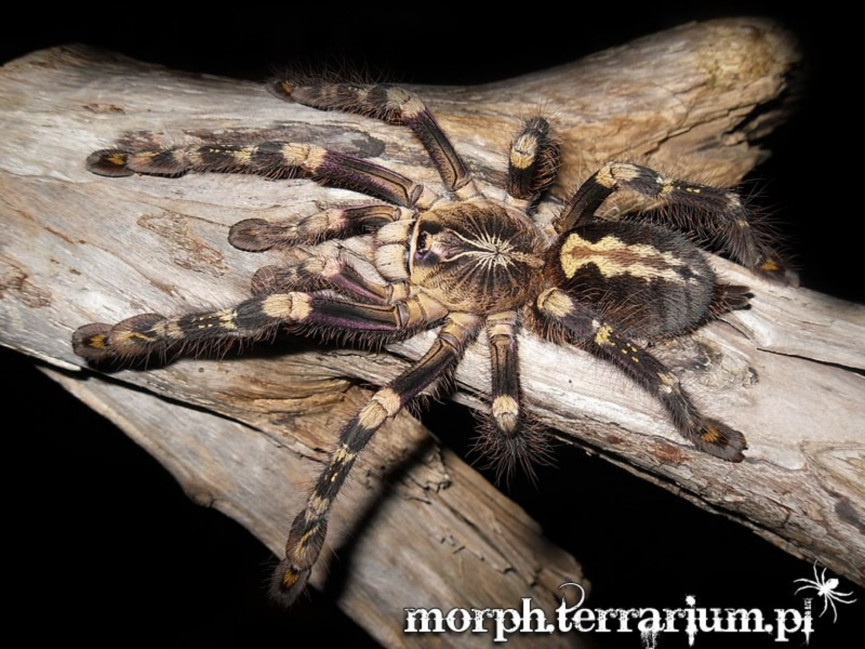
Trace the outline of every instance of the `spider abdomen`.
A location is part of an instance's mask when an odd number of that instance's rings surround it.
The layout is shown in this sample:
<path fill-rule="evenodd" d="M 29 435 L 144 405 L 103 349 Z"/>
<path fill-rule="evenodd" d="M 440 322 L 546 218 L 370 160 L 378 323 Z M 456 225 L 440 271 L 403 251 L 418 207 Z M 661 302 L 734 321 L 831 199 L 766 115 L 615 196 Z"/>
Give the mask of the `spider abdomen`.
<path fill-rule="evenodd" d="M 547 255 L 547 271 L 558 286 L 581 303 L 592 305 L 623 333 L 648 338 L 674 335 L 694 328 L 705 321 L 715 295 L 716 277 L 701 251 L 678 233 L 647 224 L 627 222 L 597 222 L 579 226 L 564 234 Z"/>

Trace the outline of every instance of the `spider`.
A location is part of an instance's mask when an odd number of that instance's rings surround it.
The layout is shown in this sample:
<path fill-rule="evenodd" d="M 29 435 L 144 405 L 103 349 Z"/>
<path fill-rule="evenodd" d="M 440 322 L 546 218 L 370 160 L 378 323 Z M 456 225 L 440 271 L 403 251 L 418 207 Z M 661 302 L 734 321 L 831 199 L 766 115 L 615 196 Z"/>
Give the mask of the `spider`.
<path fill-rule="evenodd" d="M 435 339 L 421 359 L 373 395 L 366 406 L 342 427 L 337 445 L 290 529 L 285 554 L 273 578 L 273 593 L 288 605 L 303 591 L 325 540 L 329 511 L 358 456 L 378 429 L 418 395 L 452 374 L 467 347 L 484 334 L 490 357 L 492 383 L 489 422 L 481 431 L 481 447 L 503 466 L 527 465 L 543 451 L 543 442 L 523 410 L 516 334 L 524 328 L 560 345 L 574 345 L 617 367 L 660 401 L 677 431 L 701 451 L 730 462 L 741 462 L 747 442 L 741 433 L 700 413 L 674 375 L 647 350 L 645 342 L 685 334 L 728 312 L 749 307 L 749 288 L 719 282 L 700 248 L 683 235 L 695 233 L 714 240 L 737 262 L 765 276 L 783 278 L 784 268 L 755 231 L 736 192 L 668 178 L 648 168 L 625 162 L 608 162 L 581 185 L 563 205 L 552 231 L 535 222 L 536 210 L 558 175 L 559 144 L 544 117 L 528 118 L 510 146 L 506 184 L 492 196 L 478 188 L 469 169 L 420 97 L 400 87 L 323 82 L 294 83 L 280 78 L 269 87 L 276 96 L 323 110 L 337 109 L 408 127 L 424 146 L 451 198 L 379 164 L 305 143 L 271 141 L 249 146 L 211 144 L 152 150 L 105 149 L 92 153 L 86 162 L 90 171 L 104 176 L 127 176 L 135 173 L 173 176 L 206 171 L 253 173 L 273 177 L 307 177 L 323 185 L 350 189 L 381 200 L 323 211 L 292 222 L 241 221 L 230 228 L 229 243 L 249 252 L 305 246 L 309 254 L 303 260 L 258 270 L 253 280 L 253 297 L 226 309 L 167 318 L 157 314 L 140 314 L 113 325 L 93 322 L 78 329 L 72 338 L 75 352 L 91 363 L 148 357 L 193 346 L 264 338 L 284 328 L 308 334 L 345 335 L 373 345 L 410 337 L 421 330 L 436 329 Z M 690 209 L 691 219 L 681 218 L 682 209 L 660 210 L 654 217 L 607 221 L 594 214 L 611 193 L 627 189 L 670 208 Z M 364 236 L 373 243 L 376 278 L 361 272 L 344 258 L 317 243 Z"/>
<path fill-rule="evenodd" d="M 814 571 L 814 580 L 803 578 L 794 580 L 794 583 L 802 582 L 805 584 L 797 589 L 795 593 L 808 589 L 814 589 L 818 595 L 824 598 L 824 607 L 820 615 L 821 616 L 826 613 L 830 604 L 833 611 L 834 618 L 834 622 L 837 622 L 837 610 L 835 602 L 846 604 L 856 603 L 857 599 L 843 599 L 852 595 L 852 591 L 847 593 L 839 592 L 835 590 L 840 584 L 839 580 L 835 578 L 826 579 L 826 568 L 824 568 L 818 577 L 816 562 L 813 569 Z"/>

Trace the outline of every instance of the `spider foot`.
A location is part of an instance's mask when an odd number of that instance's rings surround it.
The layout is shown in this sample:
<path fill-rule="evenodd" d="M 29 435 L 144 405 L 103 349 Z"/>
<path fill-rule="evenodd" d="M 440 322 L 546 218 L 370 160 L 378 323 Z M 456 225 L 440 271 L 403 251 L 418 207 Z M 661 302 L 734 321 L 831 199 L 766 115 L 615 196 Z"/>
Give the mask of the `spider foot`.
<path fill-rule="evenodd" d="M 783 285 L 795 287 L 799 286 L 799 276 L 797 272 L 785 265 L 777 259 L 768 255 L 758 264 L 752 269 L 754 273 L 766 279 Z"/>
<path fill-rule="evenodd" d="M 113 177 L 123 177 L 132 175 L 134 172 L 127 166 L 129 154 L 125 151 L 120 149 L 103 149 L 94 152 L 89 155 L 85 163 L 87 170 L 98 175 Z"/>
<path fill-rule="evenodd" d="M 89 171 L 98 175 L 113 177 L 125 177 L 137 173 L 172 177 L 182 175 L 194 168 L 189 155 L 193 149 L 171 148 L 135 151 L 129 151 L 122 149 L 104 149 L 96 151 L 89 155 L 86 161 L 86 167 Z M 223 167 L 234 161 L 230 154 L 224 151 L 215 152 Z M 205 157 L 209 147 L 202 147 L 198 153 L 200 157 Z"/>
<path fill-rule="evenodd" d="M 697 449 L 714 456 L 732 462 L 741 462 L 744 458 L 743 451 L 747 449 L 747 443 L 743 434 L 715 420 L 706 419 L 693 431 L 686 435 L 693 443 Z"/>
<path fill-rule="evenodd" d="M 97 362 L 111 359 L 138 356 L 152 351 L 164 339 L 157 328 L 158 324 L 166 320 L 162 315 L 150 313 L 134 316 L 112 326 L 104 323 L 94 323 L 82 326 L 75 331 L 72 339 L 73 349 L 76 354 L 92 362 Z"/>
<path fill-rule="evenodd" d="M 241 250 L 251 252 L 261 252 L 271 249 L 275 245 L 272 233 L 273 227 L 268 221 L 258 218 L 244 219 L 230 227 L 228 239 L 230 244 Z"/>
<path fill-rule="evenodd" d="M 750 300 L 753 296 L 748 287 L 739 285 L 719 284 L 715 286 L 714 293 L 709 309 L 710 314 L 712 318 L 718 318 L 726 313 L 750 308 Z"/>
<path fill-rule="evenodd" d="M 286 561 L 282 561 L 279 565 L 273 575 L 270 592 L 272 597 L 282 605 L 286 607 L 291 606 L 304 591 L 307 585 L 311 571 L 310 569 L 298 570 L 288 565 Z"/>
<path fill-rule="evenodd" d="M 374 85 L 347 83 L 331 83 L 324 81 L 313 81 L 297 83 L 284 79 L 277 79 L 270 84 L 269 89 L 273 94 L 281 99 L 324 110 L 338 110 L 372 117 L 394 125 L 404 125 L 411 130 L 427 150 L 445 185 L 462 200 L 477 196 L 479 192 L 465 163 L 457 153 L 432 114 L 422 100 L 415 94 L 402 88 L 386 85 Z"/>
<path fill-rule="evenodd" d="M 271 584 L 271 595 L 285 606 L 290 606 L 305 589 L 310 576 L 312 567 L 318 558 L 326 536 L 327 520 L 325 516 L 313 514 L 306 508 L 296 517 L 287 541 L 285 557 L 280 563 L 274 573 Z"/>
<path fill-rule="evenodd" d="M 478 435 L 472 450 L 487 460 L 483 468 L 495 470 L 497 481 L 508 481 L 517 470 L 521 470 L 534 481 L 535 475 L 535 467 L 539 465 L 548 466 L 554 463 L 549 439 L 540 426 L 533 422 L 521 413 L 513 419 L 513 425 L 503 429 L 500 419 L 482 418 L 478 428 Z M 495 402 L 492 408 L 495 414 L 496 408 Z"/>

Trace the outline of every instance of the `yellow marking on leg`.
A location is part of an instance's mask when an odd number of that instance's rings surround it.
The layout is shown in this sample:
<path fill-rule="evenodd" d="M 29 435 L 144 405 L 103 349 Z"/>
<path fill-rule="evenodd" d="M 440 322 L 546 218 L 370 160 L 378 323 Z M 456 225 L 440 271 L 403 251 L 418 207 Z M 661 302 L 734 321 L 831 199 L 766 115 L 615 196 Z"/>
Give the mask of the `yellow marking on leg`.
<path fill-rule="evenodd" d="M 322 164 L 327 153 L 325 149 L 317 146 L 294 143 L 286 143 L 280 148 L 286 165 L 294 167 L 300 167 L 308 172 L 315 173 Z"/>
<path fill-rule="evenodd" d="M 595 334 L 594 342 L 600 346 L 609 346 L 613 344 L 611 338 L 613 331 L 611 326 L 607 324 L 604 324 L 599 326 Z"/>
<path fill-rule="evenodd" d="M 286 569 L 283 573 L 282 580 L 282 584 L 285 588 L 289 589 L 295 585 L 298 581 L 300 577 L 300 573 L 295 571 L 291 569 Z"/>
<path fill-rule="evenodd" d="M 481 197 L 483 195 L 476 185 L 473 180 L 470 180 L 462 186 L 454 190 L 454 194 L 460 201 L 466 201 Z M 420 201 L 417 201 L 417 207 L 423 207 L 420 203 Z"/>
<path fill-rule="evenodd" d="M 638 166 L 628 163 L 614 163 L 611 167 L 611 172 L 617 181 L 631 181 L 639 177 L 643 172 Z"/>
<path fill-rule="evenodd" d="M 771 259 L 768 259 L 760 265 L 760 269 L 767 272 L 775 272 L 780 270 L 779 264 L 775 261 Z"/>
<path fill-rule="evenodd" d="M 233 310 L 223 310 L 225 311 L 216 312 L 212 314 L 207 314 L 194 317 L 190 320 L 190 327 L 199 330 L 205 330 L 219 327 L 228 330 L 236 330 L 236 312 Z M 160 331 L 160 327 L 154 327 L 154 330 Z M 165 331 L 166 327 L 161 327 L 161 331 Z"/>
<path fill-rule="evenodd" d="M 227 330 L 231 331 L 237 329 L 236 318 L 236 311 L 232 310 L 219 313 L 219 321 L 218 325 Z"/>
<path fill-rule="evenodd" d="M 317 525 L 304 533 L 298 541 L 297 545 L 300 547 L 306 546 L 310 539 L 314 537 L 318 531 Z"/>
<path fill-rule="evenodd" d="M 86 346 L 93 349 L 105 349 L 107 345 L 108 336 L 103 333 L 101 334 L 97 334 L 87 339 Z"/>
<path fill-rule="evenodd" d="M 529 167 L 532 163 L 535 157 L 534 153 L 528 153 L 516 150 L 512 150 L 509 159 L 510 165 L 516 169 L 523 170 Z"/>
<path fill-rule="evenodd" d="M 261 310 L 268 318 L 287 320 L 295 322 L 302 322 L 307 319 L 312 310 L 309 296 L 302 293 L 286 293 L 284 294 L 275 294 L 267 297 L 261 304 Z"/>
<path fill-rule="evenodd" d="M 715 426 L 709 425 L 704 432 L 700 434 L 701 439 L 707 442 L 712 444 L 716 444 L 723 439 L 723 435 Z"/>
<path fill-rule="evenodd" d="M 530 133 L 522 133 L 514 142 L 511 149 L 509 160 L 512 167 L 522 170 L 529 168 L 536 158 L 538 149 L 538 141 L 536 136 Z"/>
<path fill-rule="evenodd" d="M 492 339 L 499 335 L 504 336 L 511 337 L 515 329 L 518 317 L 516 311 L 506 311 L 488 316 L 487 323 L 487 330 L 489 338 Z"/>
<path fill-rule="evenodd" d="M 245 147 L 228 153 L 241 165 L 247 165 L 252 159 L 252 148 L 248 147 Z"/>
<path fill-rule="evenodd" d="M 396 304 L 395 314 L 397 325 L 401 330 L 417 324 L 431 321 L 433 319 L 428 317 L 424 307 L 424 303 L 418 297 L 414 298 L 409 298 L 402 304 Z"/>
<path fill-rule="evenodd" d="M 394 281 L 388 284 L 387 289 L 388 289 L 387 300 L 389 304 L 403 301 L 409 298 L 410 294 L 410 289 L 406 281 Z"/>
<path fill-rule="evenodd" d="M 386 387 L 380 390 L 372 397 L 372 401 L 379 403 L 384 409 L 389 417 L 395 416 L 402 406 L 402 401 L 400 395 L 396 393 L 393 389 Z"/>
<path fill-rule="evenodd" d="M 607 188 L 612 189 L 616 187 L 620 182 L 627 182 L 633 180 L 638 177 L 641 173 L 640 169 L 636 166 L 628 163 L 608 163 L 601 168 L 595 175 L 595 181 Z"/>
<path fill-rule="evenodd" d="M 381 389 L 372 397 L 370 401 L 361 411 L 358 416 L 358 425 L 365 430 L 374 430 L 381 426 L 388 418 L 392 417 L 399 411 L 402 406 L 401 400 L 398 394 L 390 388 L 385 388 Z"/>
<path fill-rule="evenodd" d="M 307 507 L 307 519 L 311 513 L 313 519 L 321 517 L 329 508 L 332 502 L 331 498 L 324 497 L 314 493 L 308 500 Z"/>
<path fill-rule="evenodd" d="M 404 308 L 398 310 L 397 318 L 399 328 L 409 328 L 413 326 L 438 320 L 448 315 L 448 310 L 434 298 L 424 293 L 420 293 L 417 295 L 407 297 L 403 304 Z"/>
<path fill-rule="evenodd" d="M 335 451 L 331 461 L 332 465 L 341 467 L 350 462 L 356 457 L 357 453 L 349 450 L 347 446 L 343 444 Z M 332 480 L 336 477 L 335 475 Z"/>
<path fill-rule="evenodd" d="M 358 425 L 365 430 L 374 430 L 381 426 L 387 418 L 387 412 L 381 404 L 375 401 L 372 401 L 362 409 L 358 416 Z"/>
<path fill-rule="evenodd" d="M 123 332 L 120 336 L 121 339 L 125 341 L 134 340 L 138 340 L 146 342 L 152 342 L 152 337 L 148 336 L 141 332 L 134 331 L 130 332 Z"/>
<path fill-rule="evenodd" d="M 605 164 L 595 175 L 595 181 L 604 187 L 611 189 L 616 186 L 617 182 L 612 172 L 612 166 L 609 164 Z"/>
<path fill-rule="evenodd" d="M 575 308 L 572 299 L 560 290 L 552 288 L 545 291 L 540 294 L 536 302 L 539 310 L 554 318 L 561 319 L 571 314 Z"/>
<path fill-rule="evenodd" d="M 492 401 L 492 415 L 502 429 L 509 432 L 515 429 L 518 420 L 519 408 L 518 402 L 511 395 L 499 395 Z"/>
<path fill-rule="evenodd" d="M 181 340 L 186 337 L 183 331 L 176 321 L 169 320 L 165 322 L 161 328 L 161 332 L 164 337 L 174 340 Z"/>
<path fill-rule="evenodd" d="M 659 387 L 659 391 L 669 394 L 678 391 L 679 379 L 673 374 L 665 372 L 658 372 L 657 376 L 661 383 Z"/>
<path fill-rule="evenodd" d="M 424 103 L 414 94 L 402 88 L 390 88 L 387 92 L 387 101 L 388 107 L 399 112 L 402 117 L 406 119 L 412 119 L 426 110 Z"/>
<path fill-rule="evenodd" d="M 125 166 L 127 162 L 127 157 L 125 153 L 120 152 L 117 152 L 105 157 L 104 160 L 115 166 L 121 167 Z"/>

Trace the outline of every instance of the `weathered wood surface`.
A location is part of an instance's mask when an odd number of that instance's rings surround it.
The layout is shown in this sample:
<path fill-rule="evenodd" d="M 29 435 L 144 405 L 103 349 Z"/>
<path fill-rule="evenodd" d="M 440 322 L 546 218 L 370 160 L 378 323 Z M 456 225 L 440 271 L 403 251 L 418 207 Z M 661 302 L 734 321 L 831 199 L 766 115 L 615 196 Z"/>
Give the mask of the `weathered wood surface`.
<path fill-rule="evenodd" d="M 277 102 L 256 84 L 181 74 L 104 54 L 60 48 L 15 61 L 0 70 L 0 213 L 5 230 L 0 259 L 0 341 L 54 366 L 51 375 L 89 404 L 108 416 L 164 463 L 192 495 L 240 520 L 276 552 L 341 423 L 366 397 L 356 380 L 381 384 L 419 357 L 431 338 L 423 335 L 380 353 L 335 350 L 293 340 L 254 350 L 251 358 L 189 359 L 145 372 L 125 370 L 108 377 L 85 371 L 68 342 L 81 323 L 116 321 L 140 312 L 180 313 L 242 300 L 254 270 L 279 258 L 236 251 L 225 240 L 230 224 L 251 216 L 273 219 L 304 215 L 355 196 L 298 180 L 275 182 L 244 176 L 133 177 L 114 180 L 89 175 L 82 164 L 88 153 L 118 141 L 190 142 L 215 131 L 228 140 L 285 139 L 307 141 L 381 160 L 422 182 L 437 182 L 421 148 L 404 131 L 362 118 Z M 791 552 L 809 557 L 860 584 L 865 583 L 865 457 L 863 437 L 865 382 L 848 368 L 865 368 L 865 310 L 803 289 L 770 285 L 723 261 L 716 262 L 724 277 L 753 287 L 753 307 L 654 350 L 677 370 L 701 407 L 746 433 L 750 446 L 745 463 L 733 466 L 697 454 L 677 437 L 655 401 L 585 355 L 525 336 L 520 341 L 524 390 L 532 413 L 562 436 L 713 511 L 726 514 Z M 562 139 L 565 156 L 559 196 L 608 158 L 629 159 L 719 184 L 734 184 L 767 154 L 753 142 L 784 117 L 785 77 L 797 55 L 785 37 L 769 23 L 744 19 L 686 26 L 546 72 L 483 87 L 419 89 L 482 183 L 497 183 L 506 169 L 504 152 L 521 119 L 544 108 Z M 343 560 L 317 572 L 313 583 L 337 590 L 342 607 L 385 644 L 400 645 L 403 606 L 512 606 L 525 595 L 551 610 L 559 583 L 581 576 L 575 560 L 545 541 L 529 518 L 403 413 L 376 437 L 335 509 L 328 543 Z M 456 376 L 457 399 L 477 407 L 488 388 L 488 361 L 482 348 L 471 349 Z M 467 641 L 445 635 L 429 642 Z"/>

